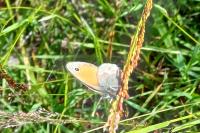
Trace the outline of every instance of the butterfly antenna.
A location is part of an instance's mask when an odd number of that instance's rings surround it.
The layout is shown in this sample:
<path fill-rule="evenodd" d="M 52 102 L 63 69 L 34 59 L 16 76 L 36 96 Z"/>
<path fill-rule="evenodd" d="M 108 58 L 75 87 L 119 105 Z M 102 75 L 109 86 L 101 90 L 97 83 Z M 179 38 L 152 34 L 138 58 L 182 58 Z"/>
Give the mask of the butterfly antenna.
<path fill-rule="evenodd" d="M 96 111 L 99 105 L 103 98 L 102 96 L 101 96 L 94 109 L 91 116 L 94 117 Z"/>

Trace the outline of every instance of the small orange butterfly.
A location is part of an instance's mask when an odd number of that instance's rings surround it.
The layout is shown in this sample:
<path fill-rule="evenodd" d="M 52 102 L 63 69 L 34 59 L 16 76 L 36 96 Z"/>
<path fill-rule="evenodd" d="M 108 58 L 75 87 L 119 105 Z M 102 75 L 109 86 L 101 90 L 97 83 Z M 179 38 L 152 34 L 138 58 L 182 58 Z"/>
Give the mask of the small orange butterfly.
<path fill-rule="evenodd" d="M 82 62 L 68 62 L 66 66 L 67 70 L 76 78 L 80 81 L 86 86 L 90 89 L 98 93 L 104 97 L 105 98 L 109 98 L 111 99 L 115 97 L 121 85 L 120 74 L 121 76 L 121 70 L 117 65 L 108 63 L 104 63 L 102 64 L 98 67 L 90 63 Z"/>

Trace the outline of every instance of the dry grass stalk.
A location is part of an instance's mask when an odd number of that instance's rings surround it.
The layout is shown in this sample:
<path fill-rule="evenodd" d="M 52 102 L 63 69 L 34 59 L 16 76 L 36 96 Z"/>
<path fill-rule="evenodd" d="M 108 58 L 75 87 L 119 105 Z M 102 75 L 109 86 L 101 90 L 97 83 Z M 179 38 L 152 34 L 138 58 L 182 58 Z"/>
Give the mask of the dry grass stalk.
<path fill-rule="evenodd" d="M 109 60 L 110 61 L 111 61 L 112 55 L 112 49 L 113 51 L 112 47 L 112 43 L 115 35 L 115 31 L 114 30 L 110 32 L 109 35 L 109 43 L 107 52 L 107 56 Z"/>
<path fill-rule="evenodd" d="M 58 113 L 53 113 L 48 111 L 43 108 L 39 108 L 39 109 L 33 112 L 24 112 L 10 113 L 0 110 L 0 129 L 14 127 L 19 127 L 27 124 L 34 123 L 43 123 L 45 122 L 56 125 L 61 124 L 71 123 L 75 123 L 77 121 L 86 122 L 86 121 L 74 119 L 67 116 L 64 116 Z M 57 118 L 61 118 L 61 115 L 63 119 L 59 119 Z"/>
<path fill-rule="evenodd" d="M 151 0 L 147 0 L 143 11 L 142 16 L 138 24 L 138 26 L 135 34 L 132 38 L 130 45 L 130 48 L 126 63 L 124 66 L 121 78 L 122 80 L 122 85 L 119 92 L 117 97 L 115 101 L 113 101 L 112 106 L 110 110 L 110 114 L 108 117 L 107 123 L 105 124 L 105 128 L 108 127 L 109 127 L 109 132 L 111 133 L 115 133 L 118 127 L 119 122 L 123 112 L 123 108 L 122 106 L 124 98 L 128 98 L 128 81 L 129 77 L 132 72 L 136 67 L 138 62 L 141 48 L 144 40 L 145 26 L 146 21 L 150 14 L 150 12 L 152 8 L 153 1 Z"/>
<path fill-rule="evenodd" d="M 5 79 L 10 87 L 14 89 L 25 91 L 29 89 L 28 88 L 27 85 L 23 84 L 19 84 L 15 82 L 13 78 L 7 74 L 6 70 L 4 69 L 3 68 L 0 63 L 0 80 Z"/>
<path fill-rule="evenodd" d="M 121 1 L 116 1 L 115 6 L 115 13 L 114 18 L 111 19 L 109 23 L 111 24 L 109 25 L 112 25 L 109 30 L 109 41 L 108 39 L 109 43 L 108 44 L 107 57 L 111 63 L 112 56 L 113 47 L 112 49 L 113 41 L 113 40 L 115 36 L 115 29 L 116 25 L 115 24 L 118 19 L 118 16 L 117 18 L 119 11 L 120 13 Z"/>

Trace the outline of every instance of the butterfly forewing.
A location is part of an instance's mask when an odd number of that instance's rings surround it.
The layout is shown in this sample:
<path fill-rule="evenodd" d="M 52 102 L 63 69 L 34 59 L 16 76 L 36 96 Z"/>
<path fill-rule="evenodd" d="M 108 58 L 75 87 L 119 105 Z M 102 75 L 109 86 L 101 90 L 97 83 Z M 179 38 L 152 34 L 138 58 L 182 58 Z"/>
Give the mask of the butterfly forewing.
<path fill-rule="evenodd" d="M 68 62 L 66 66 L 68 70 L 69 70 L 71 74 L 79 80 L 90 89 L 96 92 L 101 94 L 102 92 L 100 87 L 99 86 L 98 80 L 97 77 L 97 73 L 98 67 L 90 63 L 82 62 Z"/>

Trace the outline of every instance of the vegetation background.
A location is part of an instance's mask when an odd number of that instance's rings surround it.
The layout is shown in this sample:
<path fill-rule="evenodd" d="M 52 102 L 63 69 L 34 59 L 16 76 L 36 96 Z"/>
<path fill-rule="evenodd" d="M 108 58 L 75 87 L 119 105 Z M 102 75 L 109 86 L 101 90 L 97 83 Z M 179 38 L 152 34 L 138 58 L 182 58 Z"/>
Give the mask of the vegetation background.
<path fill-rule="evenodd" d="M 109 102 L 105 100 L 100 104 L 94 116 L 90 115 L 95 111 L 96 105 L 100 96 L 97 94 L 89 91 L 81 84 L 68 74 L 64 67 L 68 61 L 85 61 L 98 65 L 104 62 L 111 62 L 116 64 L 122 68 L 127 56 L 128 51 L 131 38 L 135 31 L 143 9 L 145 1 L 136 0 L 132 1 L 125 0 L 117 1 L 98 0 L 94 1 L 74 0 L 70 1 L 60 0 L 56 1 L 52 0 L 0 0 L 0 61 L 1 65 L 0 78 L 0 131 L 5 133 L 10 132 L 68 132 L 102 132 L 102 125 L 106 122 L 110 106 Z M 137 68 L 130 79 L 129 86 L 129 90 L 130 98 L 124 102 L 124 119 L 119 126 L 118 132 L 147 132 L 151 131 L 162 132 L 195 132 L 200 131 L 199 107 L 200 101 L 199 79 L 200 73 L 200 0 L 186 0 L 176 1 L 166 0 L 164 1 L 154 1 L 153 9 L 146 25 L 145 39 L 141 54 L 141 58 Z M 24 90 L 18 86 L 13 87 L 5 76 L 5 71 L 10 81 L 14 80 L 17 85 L 20 83 L 29 85 L 27 90 Z"/>

